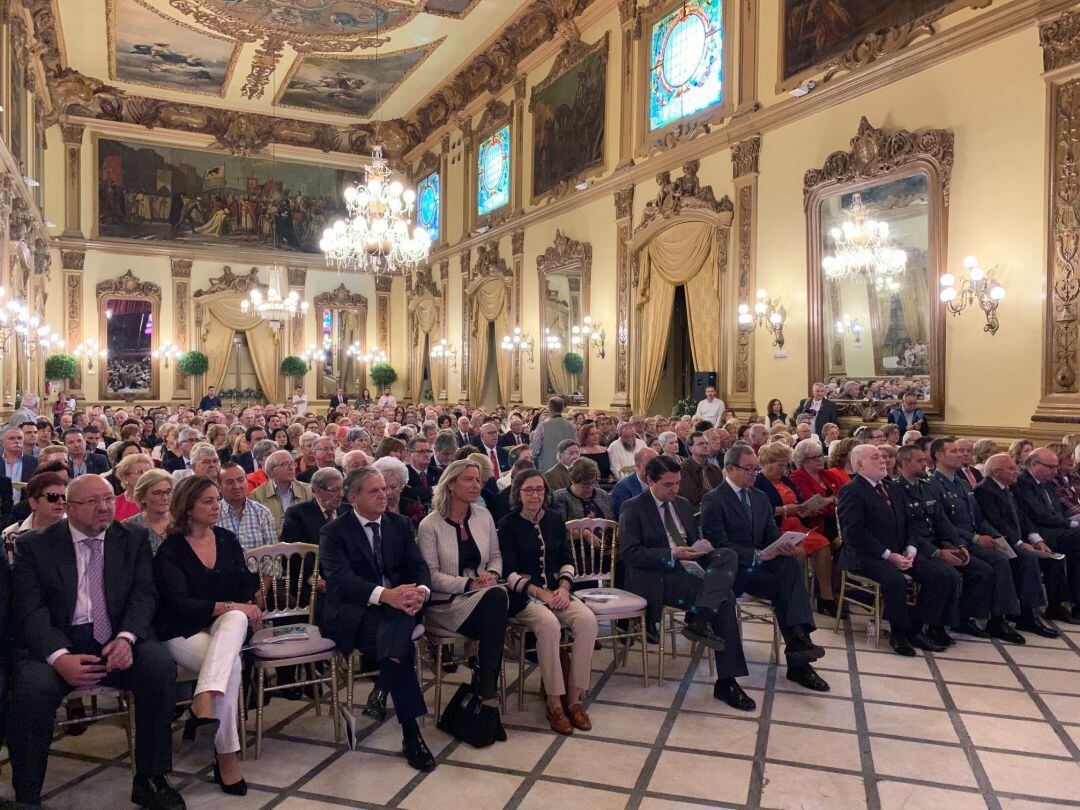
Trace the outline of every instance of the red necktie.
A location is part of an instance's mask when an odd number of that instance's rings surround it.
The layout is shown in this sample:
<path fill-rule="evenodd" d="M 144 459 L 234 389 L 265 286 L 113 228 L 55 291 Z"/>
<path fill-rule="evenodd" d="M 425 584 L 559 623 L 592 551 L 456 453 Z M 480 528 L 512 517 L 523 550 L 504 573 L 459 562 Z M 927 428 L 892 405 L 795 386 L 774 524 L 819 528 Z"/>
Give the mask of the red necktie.
<path fill-rule="evenodd" d="M 426 470 L 420 472 L 419 475 L 420 483 L 422 487 L 428 487 L 428 480 Z"/>
<path fill-rule="evenodd" d="M 497 472 L 500 470 L 497 454 L 493 447 L 490 451 L 490 456 L 492 463 L 494 471 Z"/>
<path fill-rule="evenodd" d="M 977 483 L 973 474 L 969 468 L 965 467 L 964 469 L 965 475 L 970 485 L 973 489 L 976 487 Z"/>
<path fill-rule="evenodd" d="M 875 488 L 875 489 L 886 505 L 891 509 L 892 504 L 891 499 L 888 493 L 883 484 L 878 483 Z"/>

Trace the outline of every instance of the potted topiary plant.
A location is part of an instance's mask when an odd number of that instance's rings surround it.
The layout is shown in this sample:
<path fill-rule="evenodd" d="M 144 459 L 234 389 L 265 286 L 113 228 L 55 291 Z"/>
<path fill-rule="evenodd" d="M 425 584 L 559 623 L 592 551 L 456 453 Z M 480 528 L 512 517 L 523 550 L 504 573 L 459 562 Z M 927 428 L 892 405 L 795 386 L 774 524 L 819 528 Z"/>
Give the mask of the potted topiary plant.
<path fill-rule="evenodd" d="M 207 355 L 199 351 L 192 350 L 184 353 L 177 360 L 177 370 L 182 374 L 186 376 L 193 377 L 206 373 L 209 367 L 209 361 Z"/>
<path fill-rule="evenodd" d="M 576 375 L 582 373 L 584 369 L 584 359 L 581 354 L 574 352 L 565 352 L 563 359 L 563 364 L 564 368 L 569 374 Z"/>
<path fill-rule="evenodd" d="M 372 383 L 379 389 L 383 389 L 391 385 L 396 381 L 398 377 L 392 365 L 387 362 L 380 362 L 373 365 L 369 372 L 369 376 Z"/>
<path fill-rule="evenodd" d="M 46 357 L 44 365 L 44 373 L 47 380 L 57 383 L 62 382 L 67 382 L 76 377 L 78 370 L 76 358 L 70 354 L 58 353 Z"/>
<path fill-rule="evenodd" d="M 308 373 L 308 365 L 301 357 L 291 355 L 285 357 L 282 361 L 280 367 L 281 374 L 287 377 L 291 377 L 296 379 L 296 384 L 300 384 L 301 379 Z"/>

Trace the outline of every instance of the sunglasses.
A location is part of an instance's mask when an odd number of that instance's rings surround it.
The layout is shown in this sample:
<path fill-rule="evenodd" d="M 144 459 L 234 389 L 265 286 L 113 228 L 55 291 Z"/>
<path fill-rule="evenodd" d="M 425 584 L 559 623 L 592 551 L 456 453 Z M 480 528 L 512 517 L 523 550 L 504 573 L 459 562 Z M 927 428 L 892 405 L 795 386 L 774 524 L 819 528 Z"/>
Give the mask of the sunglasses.
<path fill-rule="evenodd" d="M 65 502 L 66 498 L 65 494 L 52 492 L 53 493 L 44 493 L 41 497 L 45 499 L 49 503 L 53 504 L 59 502 Z"/>

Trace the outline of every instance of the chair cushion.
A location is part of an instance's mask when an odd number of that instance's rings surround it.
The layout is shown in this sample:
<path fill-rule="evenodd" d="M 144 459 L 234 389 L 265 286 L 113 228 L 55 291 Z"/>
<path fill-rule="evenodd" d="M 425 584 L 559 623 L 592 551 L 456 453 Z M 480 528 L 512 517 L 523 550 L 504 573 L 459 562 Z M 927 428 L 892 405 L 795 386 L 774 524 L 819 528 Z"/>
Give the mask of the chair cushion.
<path fill-rule="evenodd" d="M 643 610 L 647 607 L 647 600 L 643 597 L 624 590 L 613 588 L 591 588 L 575 591 L 574 595 L 583 600 L 587 607 L 597 616 L 631 613 L 636 611 Z M 589 599 L 590 596 L 604 598 Z"/>
<path fill-rule="evenodd" d="M 259 642 L 271 637 L 274 631 L 281 631 L 282 627 L 264 628 L 256 632 L 251 639 L 251 644 L 260 646 L 253 646 L 252 651 L 255 656 L 262 659 L 284 659 L 309 656 L 332 650 L 335 646 L 334 641 L 322 637 L 318 627 L 308 624 L 294 625 L 306 628 L 308 633 L 308 639 L 287 641 L 276 643 L 259 645 Z"/>

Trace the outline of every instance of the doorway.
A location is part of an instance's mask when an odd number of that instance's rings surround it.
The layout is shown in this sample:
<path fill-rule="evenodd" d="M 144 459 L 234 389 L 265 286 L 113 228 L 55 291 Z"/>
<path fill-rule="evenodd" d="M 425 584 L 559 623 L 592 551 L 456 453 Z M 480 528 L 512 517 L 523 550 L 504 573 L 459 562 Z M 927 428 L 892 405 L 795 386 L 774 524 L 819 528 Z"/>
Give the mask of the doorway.
<path fill-rule="evenodd" d="M 669 322 L 668 349 L 658 389 L 652 408 L 652 414 L 667 415 L 671 413 L 677 402 L 689 396 L 692 390 L 693 366 L 693 356 L 691 348 L 684 285 L 675 286 L 671 318 Z"/>
<path fill-rule="evenodd" d="M 501 349 L 496 335 L 494 322 L 488 321 L 485 326 L 488 332 L 487 347 L 488 353 L 486 369 L 480 400 L 489 411 L 501 404 L 500 398 L 498 364 L 498 353 Z"/>

